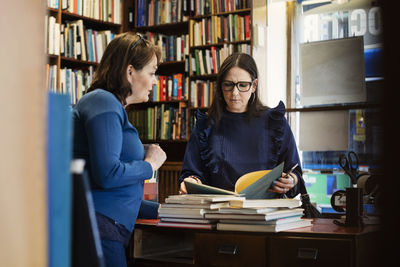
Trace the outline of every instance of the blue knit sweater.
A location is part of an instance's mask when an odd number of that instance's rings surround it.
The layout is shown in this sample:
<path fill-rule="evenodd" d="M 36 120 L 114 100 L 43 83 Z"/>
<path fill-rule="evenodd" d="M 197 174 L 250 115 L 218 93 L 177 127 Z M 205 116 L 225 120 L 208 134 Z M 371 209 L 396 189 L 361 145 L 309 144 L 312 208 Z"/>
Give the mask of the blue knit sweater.
<path fill-rule="evenodd" d="M 245 113 L 232 113 L 225 110 L 217 128 L 213 122 L 208 125 L 208 117 L 203 113 L 197 112 L 197 120 L 186 149 L 182 170 L 179 180 L 180 184 L 186 176 L 192 175 L 197 176 L 205 184 L 233 191 L 237 180 L 243 175 L 249 172 L 260 170 L 272 169 L 284 161 L 284 171 L 288 171 L 291 167 L 300 162 L 295 141 L 290 128 L 284 116 L 285 112 L 284 105 L 281 101 L 276 108 L 267 109 L 263 115 L 255 118 L 249 122 Z M 292 197 L 299 193 L 298 184 L 285 195 Z M 297 167 L 294 171 L 300 180 L 302 176 L 301 167 Z M 273 198 L 281 196 L 272 192 L 269 196 Z"/>
<path fill-rule="evenodd" d="M 96 90 L 84 95 L 73 110 L 74 132 L 74 146 L 73 150 L 74 158 L 82 158 L 86 160 L 86 167 L 89 172 L 94 203 L 96 211 L 124 225 L 129 231 L 133 230 L 142 199 L 144 180 L 152 177 L 152 166 L 144 160 L 144 150 L 137 131 L 128 120 L 127 114 L 119 100 L 110 92 L 100 89 Z"/>

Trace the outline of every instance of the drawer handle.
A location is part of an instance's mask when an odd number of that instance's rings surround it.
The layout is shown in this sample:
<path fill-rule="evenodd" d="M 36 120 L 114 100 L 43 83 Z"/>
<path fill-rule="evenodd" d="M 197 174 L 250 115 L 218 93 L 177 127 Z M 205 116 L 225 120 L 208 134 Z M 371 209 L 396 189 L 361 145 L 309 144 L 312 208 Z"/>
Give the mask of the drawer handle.
<path fill-rule="evenodd" d="M 315 260 L 317 259 L 318 249 L 314 248 L 299 248 L 297 257 L 301 259 L 310 259 Z"/>
<path fill-rule="evenodd" d="M 221 245 L 218 250 L 218 253 L 223 254 L 233 255 L 237 255 L 238 253 L 238 246 L 236 245 Z"/>

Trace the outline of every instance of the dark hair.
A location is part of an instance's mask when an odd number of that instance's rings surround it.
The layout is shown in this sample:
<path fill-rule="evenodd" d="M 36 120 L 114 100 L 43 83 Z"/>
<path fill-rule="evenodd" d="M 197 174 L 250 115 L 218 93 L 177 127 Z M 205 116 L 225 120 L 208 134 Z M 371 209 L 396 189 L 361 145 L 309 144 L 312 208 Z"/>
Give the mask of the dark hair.
<path fill-rule="evenodd" d="M 112 93 L 120 100 L 123 105 L 126 105 L 126 98 L 132 94 L 130 85 L 127 79 L 126 72 L 128 66 L 131 65 L 137 70 L 141 70 L 144 66 L 150 62 L 155 54 L 157 58 L 157 64 L 159 64 L 161 59 L 161 52 L 159 47 L 152 44 L 148 41 L 144 39 L 138 34 L 127 32 L 119 35 L 109 43 L 95 72 L 92 83 L 86 92 L 92 91 L 98 88 L 101 88 Z"/>
<path fill-rule="evenodd" d="M 238 67 L 246 71 L 250 74 L 252 81 L 259 78 L 257 66 L 252 56 L 245 53 L 234 53 L 226 58 L 220 68 L 220 70 L 217 76 L 217 85 L 209 112 L 209 116 L 217 125 L 221 118 L 223 112 L 227 105 L 223 96 L 222 87 L 221 89 L 222 82 L 229 71 L 231 69 L 234 67 Z M 255 91 L 250 98 L 247 107 L 246 115 L 249 121 L 256 116 L 260 116 L 268 107 L 264 106 L 261 102 L 258 95 L 258 82 L 257 87 Z"/>

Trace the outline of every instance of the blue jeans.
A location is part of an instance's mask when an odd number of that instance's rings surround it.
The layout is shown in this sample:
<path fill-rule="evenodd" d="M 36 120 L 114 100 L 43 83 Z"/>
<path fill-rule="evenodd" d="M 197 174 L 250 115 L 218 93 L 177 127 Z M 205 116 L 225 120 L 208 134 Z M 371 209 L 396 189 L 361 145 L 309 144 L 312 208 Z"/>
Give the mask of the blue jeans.
<path fill-rule="evenodd" d="M 106 267 L 125 267 L 127 266 L 125 250 L 130 237 L 130 232 L 129 234 L 127 230 L 123 231 L 117 226 L 113 223 L 111 219 L 100 214 L 96 214 L 98 222 L 99 222 L 102 230 L 101 233 L 102 238 L 101 240 L 103 252 L 106 264 Z M 158 215 L 158 211 L 159 203 L 143 200 L 139 211 L 138 218 L 149 219 L 156 219 Z M 118 240 L 109 240 L 115 238 Z"/>
<path fill-rule="evenodd" d="M 106 267 L 127 267 L 127 263 L 126 259 L 125 248 L 123 244 L 121 242 L 103 239 L 102 238 L 101 242 L 106 265 Z"/>

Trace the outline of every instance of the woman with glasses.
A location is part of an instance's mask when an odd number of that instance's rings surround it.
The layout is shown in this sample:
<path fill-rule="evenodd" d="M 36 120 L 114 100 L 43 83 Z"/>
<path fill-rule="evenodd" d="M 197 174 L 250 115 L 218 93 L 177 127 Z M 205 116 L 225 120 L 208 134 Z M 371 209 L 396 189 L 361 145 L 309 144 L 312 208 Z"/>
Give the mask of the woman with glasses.
<path fill-rule="evenodd" d="M 181 194 L 187 192 L 183 180 L 205 184 L 233 191 L 237 180 L 244 174 L 254 171 L 272 169 L 284 161 L 284 170 L 288 172 L 296 163 L 300 164 L 287 177 L 284 172 L 280 179 L 274 183 L 272 187 L 266 189 L 270 198 L 278 198 L 285 194 L 289 197 L 293 197 L 299 193 L 298 180 L 303 177 L 296 145 L 292 132 L 284 116 L 285 108 L 281 101 L 276 108 L 269 108 L 263 105 L 258 96 L 259 91 L 258 84 L 258 71 L 255 61 L 250 55 L 243 53 L 235 53 L 228 57 L 221 66 L 217 79 L 217 86 L 208 115 L 200 112 L 195 113 L 197 120 L 186 149 L 181 174 L 179 180 Z"/>
<path fill-rule="evenodd" d="M 80 158 L 85 159 L 87 170 L 89 174 L 93 198 L 106 266 L 126 266 L 125 249 L 129 242 L 142 201 L 144 181 L 151 178 L 153 174 L 166 160 L 166 154 L 159 146 L 151 145 L 145 154 L 143 144 L 139 138 L 137 129 L 128 121 L 128 117 L 124 107 L 129 104 L 147 102 L 153 86 L 157 81 L 155 75 L 161 57 L 161 53 L 158 47 L 151 44 L 139 35 L 128 32 L 118 36 L 108 45 L 96 70 L 93 81 L 90 87 L 74 108 L 73 112 L 74 128 L 74 158 Z M 157 214 L 158 203 L 153 208 L 153 213 Z"/>

